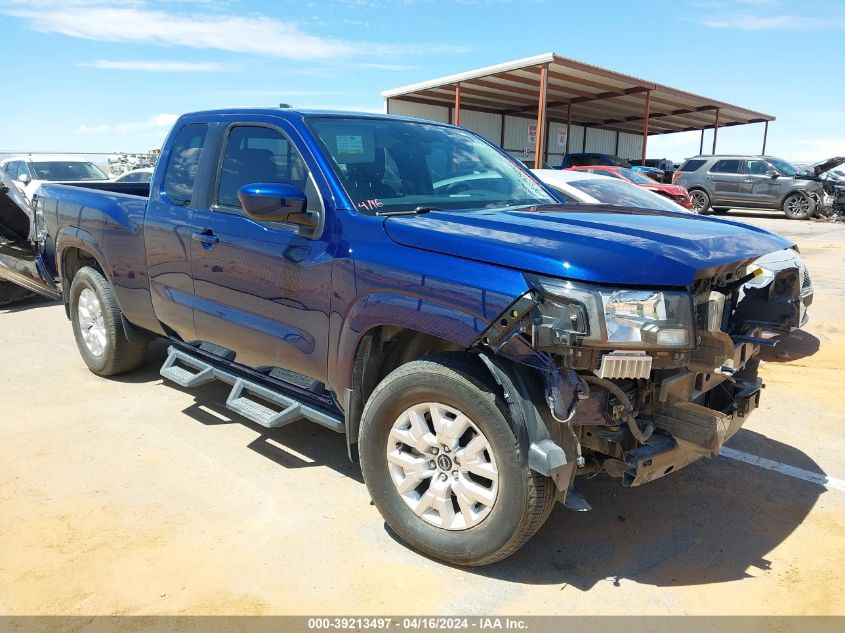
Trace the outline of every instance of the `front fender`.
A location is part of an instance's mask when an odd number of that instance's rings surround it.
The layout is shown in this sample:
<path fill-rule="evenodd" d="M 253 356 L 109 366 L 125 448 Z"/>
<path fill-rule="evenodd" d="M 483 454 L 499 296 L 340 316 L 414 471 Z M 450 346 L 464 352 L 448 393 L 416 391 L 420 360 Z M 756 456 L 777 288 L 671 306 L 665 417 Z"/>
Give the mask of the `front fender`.
<path fill-rule="evenodd" d="M 357 349 L 368 332 L 378 327 L 393 326 L 443 339 L 461 348 L 469 348 L 490 325 L 513 301 L 527 290 L 527 283 L 520 271 L 433 253 L 423 253 L 402 248 L 389 249 L 372 249 L 373 257 L 354 261 L 337 262 L 333 272 L 332 331 L 329 348 L 336 352 L 329 360 L 329 381 L 337 393 L 352 387 L 353 365 Z"/>
<path fill-rule="evenodd" d="M 489 325 L 489 321 L 468 310 L 442 304 L 430 298 L 388 291 L 370 293 L 360 297 L 350 308 L 340 334 L 337 350 L 337 367 L 344 369 L 338 377 L 342 384 L 341 388 L 351 388 L 353 359 L 362 340 L 370 332 L 377 327 L 394 326 L 444 339 L 460 347 L 468 348 Z"/>

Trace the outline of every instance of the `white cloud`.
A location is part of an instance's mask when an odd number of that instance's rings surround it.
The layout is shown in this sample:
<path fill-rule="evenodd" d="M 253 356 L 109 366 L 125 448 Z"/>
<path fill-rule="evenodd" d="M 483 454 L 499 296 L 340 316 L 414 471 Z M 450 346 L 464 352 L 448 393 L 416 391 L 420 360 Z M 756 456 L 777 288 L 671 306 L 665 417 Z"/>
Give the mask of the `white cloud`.
<path fill-rule="evenodd" d="M 718 18 L 709 18 L 702 21 L 703 26 L 719 29 L 731 29 L 749 31 L 781 30 L 804 31 L 828 29 L 840 29 L 845 27 L 845 18 L 834 16 L 821 17 L 813 16 L 804 16 L 787 14 L 771 15 L 758 15 L 747 13 L 730 13 Z"/>
<path fill-rule="evenodd" d="M 130 60 L 95 60 L 97 61 L 79 63 L 78 66 L 112 70 L 176 73 L 187 72 L 229 72 L 237 68 L 229 64 L 225 64 L 209 62 L 186 62 L 170 60 L 154 60 L 150 61 Z"/>
<path fill-rule="evenodd" d="M 356 66 L 363 68 L 390 71 L 398 71 L 400 72 L 414 70 L 416 67 L 409 65 L 382 63 L 360 63 Z"/>
<path fill-rule="evenodd" d="M 118 134 L 147 130 L 166 129 L 171 127 L 179 117 L 175 114 L 163 113 L 152 116 L 145 120 L 141 121 L 118 123 L 114 124 L 82 125 L 77 129 L 77 133 L 86 134 L 97 134 L 101 133 Z"/>
<path fill-rule="evenodd" d="M 31 29 L 41 32 L 59 33 L 72 37 L 100 41 L 138 43 L 162 45 L 180 45 L 201 49 L 214 49 L 245 53 L 251 53 L 296 59 L 325 58 L 354 54 L 357 48 L 346 43 L 309 35 L 301 31 L 295 24 L 265 17 L 245 17 L 221 15 L 201 15 L 173 14 L 162 11 L 131 8 L 93 7 L 75 7 L 69 10 L 58 7 L 44 11 L 14 10 L 9 14 L 28 20 Z"/>
<path fill-rule="evenodd" d="M 469 47 L 438 44 L 418 44 L 398 45 L 351 42 L 311 35 L 303 31 L 296 23 L 260 15 L 242 16 L 217 13 L 211 15 L 167 12 L 140 7 L 83 6 L 56 5 L 50 8 L 12 8 L 2 11 L 8 15 L 26 20 L 32 30 L 97 41 L 188 47 L 198 49 L 209 49 L 301 60 L 394 55 L 406 53 L 449 53 L 466 52 Z"/>

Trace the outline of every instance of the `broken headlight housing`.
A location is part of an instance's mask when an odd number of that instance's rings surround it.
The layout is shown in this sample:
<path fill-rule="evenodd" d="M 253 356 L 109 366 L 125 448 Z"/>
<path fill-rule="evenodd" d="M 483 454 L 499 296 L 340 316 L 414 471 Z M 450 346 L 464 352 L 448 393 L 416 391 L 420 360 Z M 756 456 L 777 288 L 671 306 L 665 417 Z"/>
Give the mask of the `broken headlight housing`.
<path fill-rule="evenodd" d="M 687 291 L 603 287 L 558 279 L 532 276 L 528 280 L 538 292 L 540 304 L 533 314 L 534 330 L 538 346 L 543 347 L 562 345 L 622 349 L 693 349 L 695 340 L 692 297 Z"/>

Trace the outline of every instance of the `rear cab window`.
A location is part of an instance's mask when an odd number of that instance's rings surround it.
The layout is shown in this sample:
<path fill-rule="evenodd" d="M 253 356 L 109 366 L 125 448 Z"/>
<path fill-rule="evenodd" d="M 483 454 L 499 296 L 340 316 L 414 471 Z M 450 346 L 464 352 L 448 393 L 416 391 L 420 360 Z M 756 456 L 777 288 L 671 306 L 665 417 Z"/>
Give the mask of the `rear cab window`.
<path fill-rule="evenodd" d="M 174 205 L 186 207 L 191 203 L 202 151 L 208 131 L 208 125 L 199 123 L 182 126 L 177 134 L 172 146 L 168 163 L 164 176 L 162 192 L 167 201 Z"/>

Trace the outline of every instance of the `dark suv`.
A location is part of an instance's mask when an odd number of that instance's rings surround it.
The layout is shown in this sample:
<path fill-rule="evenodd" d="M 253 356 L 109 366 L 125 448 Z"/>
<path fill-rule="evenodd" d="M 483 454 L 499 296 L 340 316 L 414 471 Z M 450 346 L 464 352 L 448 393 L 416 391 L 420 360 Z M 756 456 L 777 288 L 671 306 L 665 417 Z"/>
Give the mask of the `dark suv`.
<path fill-rule="evenodd" d="M 714 155 L 710 156 L 697 156 L 686 160 L 674 174 L 672 182 L 689 190 L 693 210 L 699 213 L 716 212 L 725 212 L 734 207 L 771 209 L 780 209 L 789 219 L 806 219 L 814 214 L 817 201 L 821 200 L 823 193 L 821 184 L 807 178 L 808 174 L 785 160 L 769 156 Z"/>

